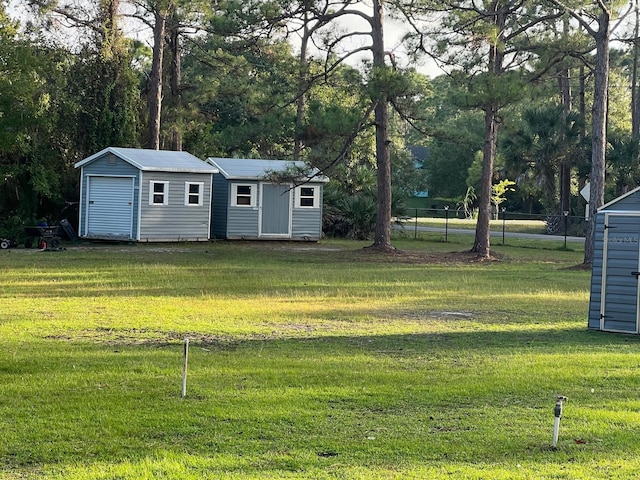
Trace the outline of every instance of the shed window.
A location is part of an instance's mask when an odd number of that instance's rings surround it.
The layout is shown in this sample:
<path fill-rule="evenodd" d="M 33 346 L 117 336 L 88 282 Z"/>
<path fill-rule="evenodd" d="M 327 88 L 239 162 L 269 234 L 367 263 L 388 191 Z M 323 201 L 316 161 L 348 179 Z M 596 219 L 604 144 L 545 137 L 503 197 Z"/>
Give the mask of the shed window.
<path fill-rule="evenodd" d="M 256 185 L 242 184 L 232 184 L 232 206 L 245 207 L 254 207 L 256 204 L 256 195 L 257 187 Z"/>
<path fill-rule="evenodd" d="M 150 181 L 149 198 L 149 205 L 168 205 L 168 196 L 169 182 L 163 181 Z"/>
<path fill-rule="evenodd" d="M 200 182 L 185 182 L 185 205 L 190 206 L 203 206 L 203 197 L 204 183 Z"/>
<path fill-rule="evenodd" d="M 301 186 L 296 188 L 296 208 L 319 208 L 319 187 L 315 186 Z"/>

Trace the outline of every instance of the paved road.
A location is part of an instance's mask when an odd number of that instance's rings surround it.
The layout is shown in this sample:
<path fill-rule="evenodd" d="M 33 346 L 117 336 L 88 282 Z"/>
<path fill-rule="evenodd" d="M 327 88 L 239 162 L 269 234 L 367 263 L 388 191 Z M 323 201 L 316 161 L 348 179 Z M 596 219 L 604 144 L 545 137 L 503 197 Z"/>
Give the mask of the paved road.
<path fill-rule="evenodd" d="M 505 232 L 504 234 L 505 238 L 535 239 L 540 240 L 554 240 L 564 242 L 565 237 L 562 235 L 557 235 L 535 234 L 527 233 Z M 422 232 L 436 232 L 445 233 L 445 229 L 437 227 L 430 227 L 416 226 L 405 222 L 404 227 L 405 232 L 409 233 L 417 231 Z M 473 229 L 448 228 L 448 234 L 462 234 L 475 235 L 475 230 Z M 580 237 L 566 236 L 567 242 L 580 243 L 584 244 L 584 237 Z M 502 239 L 503 231 L 491 231 L 491 237 Z"/>

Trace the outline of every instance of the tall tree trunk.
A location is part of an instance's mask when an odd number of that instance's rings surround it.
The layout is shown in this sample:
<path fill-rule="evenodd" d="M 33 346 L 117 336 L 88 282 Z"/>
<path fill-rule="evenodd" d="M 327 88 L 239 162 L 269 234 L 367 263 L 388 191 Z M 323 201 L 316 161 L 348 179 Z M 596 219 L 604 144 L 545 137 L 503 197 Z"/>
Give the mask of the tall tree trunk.
<path fill-rule="evenodd" d="M 498 119 L 499 107 L 496 99 L 491 99 L 483 108 L 484 112 L 484 135 L 483 156 L 480 193 L 478 197 L 478 218 L 476 228 L 474 244 L 471 251 L 476 253 L 481 258 L 491 258 L 490 237 L 491 203 L 492 186 L 494 163 L 497 145 Z M 498 38 L 492 41 L 489 48 L 488 75 L 497 81 L 498 77 L 503 73 L 503 65 L 504 55 L 501 43 L 501 36 L 504 31 L 506 22 L 505 11 L 500 10 L 498 2 L 493 1 L 490 7 L 489 14 L 498 34 Z"/>
<path fill-rule="evenodd" d="M 638 153 L 638 144 L 640 141 L 640 104 L 638 79 L 638 75 L 640 51 L 640 0 L 634 0 L 634 9 L 635 17 L 633 47 L 632 78 L 632 84 L 631 88 L 632 98 L 631 108 L 632 118 L 632 137 L 636 156 Z"/>
<path fill-rule="evenodd" d="M 301 47 L 299 59 L 299 69 L 298 86 L 296 108 L 296 118 L 293 156 L 295 160 L 299 160 L 301 156 L 303 146 L 302 135 L 306 105 L 306 101 L 307 79 L 309 68 L 307 57 L 308 42 L 310 38 L 311 34 L 308 23 L 308 11 L 304 12 L 304 20 L 303 33 L 301 41 Z"/>
<path fill-rule="evenodd" d="M 570 212 L 571 171 L 571 159 L 566 157 L 562 161 L 560 167 L 560 207 L 561 211 Z M 572 102 L 570 80 L 570 70 L 565 64 L 558 70 L 558 79 L 563 107 L 563 125 L 566 125 L 566 119 L 571 112 L 572 108 Z"/>
<path fill-rule="evenodd" d="M 157 150 L 160 148 L 160 131 L 162 100 L 163 78 L 163 66 L 164 48 L 166 24 L 166 11 L 156 10 L 154 13 L 155 21 L 153 30 L 154 36 L 153 56 L 151 72 L 149 81 L 150 85 L 149 90 L 149 148 Z"/>
<path fill-rule="evenodd" d="M 595 235 L 595 213 L 604 203 L 605 168 L 607 122 L 608 92 L 609 66 L 610 12 L 603 8 L 599 20 L 599 30 L 595 36 L 596 44 L 596 60 L 594 76 L 593 127 L 592 138 L 592 161 L 590 177 L 590 219 L 586 236 L 584 263 L 589 265 L 593 262 Z"/>
<path fill-rule="evenodd" d="M 572 110 L 572 94 L 570 80 L 570 70 L 565 61 L 559 66 L 557 76 L 561 100 L 563 107 L 563 126 L 566 126 L 566 120 Z M 571 170 L 571 158 L 565 156 L 562 161 L 560 167 L 560 210 L 563 212 L 570 212 Z M 569 17 L 565 14 L 563 17 L 563 24 L 562 39 L 565 44 L 568 40 L 570 32 Z"/>
<path fill-rule="evenodd" d="M 114 53 L 116 52 L 119 47 L 119 40 L 121 33 L 118 27 L 118 20 L 120 0 L 101 0 L 101 9 L 104 13 L 103 14 L 105 20 L 103 26 L 104 31 L 103 36 L 104 36 L 103 41 L 106 45 L 107 49 Z"/>
<path fill-rule="evenodd" d="M 170 82 L 171 104 L 173 111 L 173 120 L 171 130 L 171 144 L 170 149 L 174 151 L 182 151 L 182 118 L 183 114 L 182 109 L 181 61 L 180 22 L 176 16 L 176 12 L 174 8 L 172 11 L 173 15 L 171 18 L 168 41 L 171 55 L 170 70 Z"/>
<path fill-rule="evenodd" d="M 376 134 L 377 185 L 377 213 L 375 233 L 373 247 L 378 249 L 387 250 L 393 249 L 390 238 L 391 234 L 391 174 L 388 129 L 388 96 L 386 91 L 378 92 L 377 101 L 374 113 Z M 383 33 L 383 9 L 382 0 L 374 0 L 374 12 L 372 24 L 373 62 L 374 72 L 385 67 L 384 59 L 385 55 Z"/>
<path fill-rule="evenodd" d="M 491 212 L 491 203 L 492 185 L 494 162 L 496 150 L 498 125 L 497 116 L 498 111 L 497 107 L 493 105 L 489 105 L 484 108 L 484 122 L 485 126 L 481 180 L 480 190 L 478 198 L 478 216 L 474 244 L 472 249 L 479 257 L 490 258 L 491 254 L 490 247 L 490 221 L 492 217 Z"/>

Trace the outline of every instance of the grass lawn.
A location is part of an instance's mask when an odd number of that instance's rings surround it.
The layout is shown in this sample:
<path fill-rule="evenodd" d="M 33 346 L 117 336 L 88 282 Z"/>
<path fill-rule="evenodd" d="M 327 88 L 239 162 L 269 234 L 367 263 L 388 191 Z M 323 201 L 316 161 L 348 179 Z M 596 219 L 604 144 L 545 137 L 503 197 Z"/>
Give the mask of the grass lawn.
<path fill-rule="evenodd" d="M 474 262 L 454 253 L 469 248 L 470 237 L 453 237 L 449 243 L 398 238 L 395 243 L 404 253 L 380 256 L 364 250 L 362 242 L 326 241 L 316 244 L 220 242 L 210 244 L 78 246 L 57 253 L 18 249 L 0 252 L 0 479 L 632 479 L 640 469 L 638 434 L 640 430 L 640 337 L 586 331 L 590 271 L 578 268 L 584 252 L 551 248 L 494 247 L 500 261 Z M 567 395 L 557 451 L 550 448 L 555 396 Z M 181 399 L 183 338 L 190 337 L 188 397 Z"/>

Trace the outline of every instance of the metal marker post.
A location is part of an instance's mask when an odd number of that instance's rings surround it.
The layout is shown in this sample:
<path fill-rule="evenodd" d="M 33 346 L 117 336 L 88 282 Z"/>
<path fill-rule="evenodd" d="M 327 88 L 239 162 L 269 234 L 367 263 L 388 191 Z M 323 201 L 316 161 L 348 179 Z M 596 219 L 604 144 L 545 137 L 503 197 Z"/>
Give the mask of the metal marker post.
<path fill-rule="evenodd" d="M 568 219 L 569 211 L 565 211 L 563 212 L 564 216 L 564 249 L 568 248 L 567 247 L 567 235 L 568 223 Z"/>
<path fill-rule="evenodd" d="M 186 396 L 187 376 L 188 359 L 189 339 L 187 336 L 184 340 L 184 351 L 183 362 L 182 385 L 182 396 L 183 400 Z"/>
<path fill-rule="evenodd" d="M 505 237 L 506 217 L 506 207 L 502 207 L 503 222 L 502 223 L 502 244 L 504 247 L 505 243 Z"/>
<path fill-rule="evenodd" d="M 445 207 L 444 205 L 445 213 L 445 243 L 449 242 L 448 241 L 448 219 L 449 207 L 447 204 Z"/>

